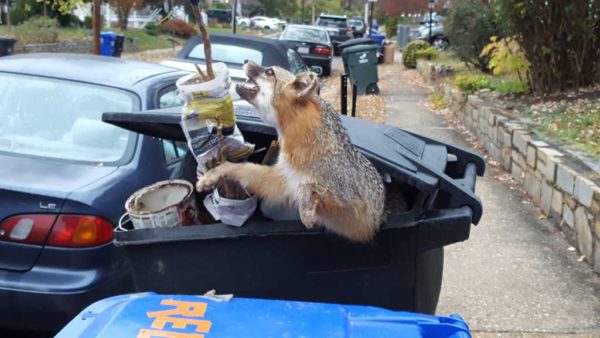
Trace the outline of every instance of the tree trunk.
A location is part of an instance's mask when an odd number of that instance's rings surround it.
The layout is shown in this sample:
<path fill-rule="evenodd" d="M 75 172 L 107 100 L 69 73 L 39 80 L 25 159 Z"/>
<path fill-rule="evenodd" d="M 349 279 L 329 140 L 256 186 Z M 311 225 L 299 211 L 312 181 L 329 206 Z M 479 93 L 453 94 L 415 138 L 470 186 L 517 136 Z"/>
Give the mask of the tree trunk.
<path fill-rule="evenodd" d="M 128 19 L 130 10 L 127 10 L 123 9 L 117 11 L 119 26 L 119 27 L 121 30 L 122 31 L 127 31 L 128 23 Z"/>

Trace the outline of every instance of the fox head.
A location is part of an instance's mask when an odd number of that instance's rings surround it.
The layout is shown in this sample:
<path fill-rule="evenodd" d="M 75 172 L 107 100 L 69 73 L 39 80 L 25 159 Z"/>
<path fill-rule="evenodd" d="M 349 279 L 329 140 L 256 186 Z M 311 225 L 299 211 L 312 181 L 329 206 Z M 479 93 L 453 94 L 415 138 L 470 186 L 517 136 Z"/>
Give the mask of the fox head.
<path fill-rule="evenodd" d="M 244 63 L 244 70 L 248 77 L 248 81 L 242 84 L 238 84 L 235 89 L 239 95 L 255 107 L 262 120 L 266 123 L 275 127 L 279 126 L 278 114 L 285 114 L 285 109 L 303 105 L 309 100 L 316 96 L 319 88 L 319 81 L 317 75 L 311 72 L 305 72 L 295 75 L 284 69 L 276 66 L 270 67 L 263 67 L 251 61 Z"/>

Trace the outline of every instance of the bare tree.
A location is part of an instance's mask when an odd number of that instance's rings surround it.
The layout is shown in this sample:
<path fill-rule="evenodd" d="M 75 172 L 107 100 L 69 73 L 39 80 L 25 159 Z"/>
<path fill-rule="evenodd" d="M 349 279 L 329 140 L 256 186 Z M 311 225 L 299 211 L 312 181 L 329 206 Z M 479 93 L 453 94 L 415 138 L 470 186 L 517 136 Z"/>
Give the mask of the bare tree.
<path fill-rule="evenodd" d="M 128 18 L 130 13 L 132 9 L 137 8 L 141 8 L 143 4 L 143 0 L 109 0 L 110 5 L 115 8 L 117 13 L 119 28 L 123 31 L 127 31 L 128 22 Z"/>

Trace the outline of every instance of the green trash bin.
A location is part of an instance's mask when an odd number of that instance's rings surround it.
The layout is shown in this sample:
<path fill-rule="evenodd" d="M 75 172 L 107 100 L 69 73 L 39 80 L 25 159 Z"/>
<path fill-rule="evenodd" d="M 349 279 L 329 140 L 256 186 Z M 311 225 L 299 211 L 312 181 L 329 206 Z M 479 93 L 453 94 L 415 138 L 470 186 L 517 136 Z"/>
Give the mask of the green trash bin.
<path fill-rule="evenodd" d="M 355 38 L 342 43 L 338 46 L 340 53 L 342 57 L 344 69 L 345 72 L 348 73 L 348 69 L 347 58 L 348 54 L 343 53 L 344 49 L 355 46 L 360 45 L 377 45 L 377 41 L 373 39 L 369 38 Z"/>
<path fill-rule="evenodd" d="M 350 83 L 356 86 L 358 95 L 371 94 L 379 94 L 379 89 L 377 84 L 378 80 L 377 59 L 377 55 L 378 45 L 356 45 L 344 49 L 342 55 L 347 64 L 347 74 L 350 80 Z"/>

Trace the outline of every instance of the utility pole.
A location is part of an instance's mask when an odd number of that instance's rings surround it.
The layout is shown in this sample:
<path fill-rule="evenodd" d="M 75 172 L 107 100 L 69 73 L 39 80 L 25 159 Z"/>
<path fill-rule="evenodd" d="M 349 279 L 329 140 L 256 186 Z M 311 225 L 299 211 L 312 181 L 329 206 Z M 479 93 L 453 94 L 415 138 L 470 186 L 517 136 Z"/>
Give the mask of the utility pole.
<path fill-rule="evenodd" d="M 373 15 L 374 7 L 374 3 L 378 0 L 369 0 L 369 18 L 368 22 L 369 30 L 369 36 L 373 35 L 372 34 Z"/>
<path fill-rule="evenodd" d="M 315 22 L 315 4 L 316 0 L 312 0 L 312 23 L 314 26 Z"/>
<path fill-rule="evenodd" d="M 305 0 L 301 0 L 301 23 L 304 24 L 305 22 Z"/>
<path fill-rule="evenodd" d="M 101 0 L 93 0 L 93 36 L 94 40 L 93 45 L 93 53 L 96 55 L 100 55 L 100 34 L 102 22 L 101 21 Z"/>
<path fill-rule="evenodd" d="M 232 33 L 235 34 L 236 34 L 237 16 L 238 0 L 234 0 L 233 3 L 232 18 L 231 23 L 232 21 Z"/>
<path fill-rule="evenodd" d="M 435 5 L 435 0 L 428 0 L 429 16 L 428 21 L 429 29 L 429 37 L 428 41 L 431 45 L 432 41 L 432 24 L 433 20 L 432 19 L 432 15 L 433 9 Z"/>

